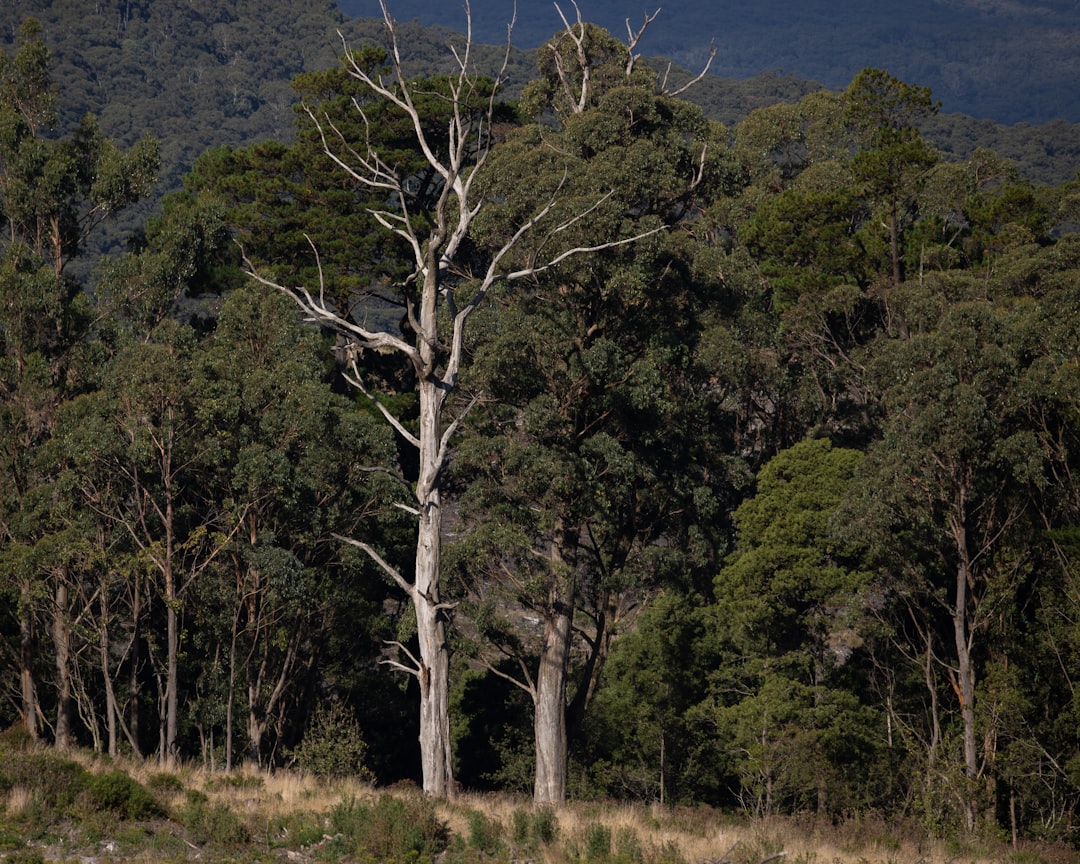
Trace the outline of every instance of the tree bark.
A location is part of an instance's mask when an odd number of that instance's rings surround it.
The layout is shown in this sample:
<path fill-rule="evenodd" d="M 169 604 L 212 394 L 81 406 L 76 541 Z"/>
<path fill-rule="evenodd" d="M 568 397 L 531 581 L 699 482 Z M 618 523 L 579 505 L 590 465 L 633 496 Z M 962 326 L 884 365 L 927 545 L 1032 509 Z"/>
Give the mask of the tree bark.
<path fill-rule="evenodd" d="M 72 689 L 70 662 L 71 634 L 68 620 L 69 594 L 67 584 L 62 574 L 58 574 L 54 595 L 53 622 L 53 636 L 57 677 L 57 712 L 55 734 L 55 745 L 58 750 L 67 750 L 71 745 Z"/>
<path fill-rule="evenodd" d="M 440 482 L 440 417 L 444 392 L 438 388 L 434 376 L 434 348 L 424 333 L 436 333 L 437 264 L 431 254 L 431 263 L 425 283 L 421 314 L 422 333 L 417 336 L 423 365 L 420 384 L 419 475 L 416 488 L 419 510 L 415 579 L 411 595 L 416 617 L 419 648 L 420 722 L 419 739 L 425 792 L 435 797 L 450 797 L 453 792 L 452 751 L 449 728 L 449 652 L 447 643 L 445 615 L 440 602 L 441 529 L 442 523 Z"/>
<path fill-rule="evenodd" d="M 553 544 L 551 565 L 553 578 L 545 621 L 544 641 L 540 657 L 536 683 L 534 726 L 535 759 L 534 802 L 538 804 L 561 804 L 566 798 L 568 749 L 566 689 L 576 593 L 576 566 L 575 544 L 569 533 L 559 528 L 557 532 L 557 542 Z"/>
<path fill-rule="evenodd" d="M 33 674 L 34 644 L 30 586 L 24 582 L 21 587 L 19 623 L 20 629 L 20 681 L 22 722 L 31 739 L 36 741 L 40 736 L 39 711 Z"/>

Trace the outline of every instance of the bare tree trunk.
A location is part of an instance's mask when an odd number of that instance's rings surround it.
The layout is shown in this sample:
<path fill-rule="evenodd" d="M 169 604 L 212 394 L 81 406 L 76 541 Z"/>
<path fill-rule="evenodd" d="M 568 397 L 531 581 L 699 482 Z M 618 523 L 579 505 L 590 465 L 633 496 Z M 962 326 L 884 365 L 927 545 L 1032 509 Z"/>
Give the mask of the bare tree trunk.
<path fill-rule="evenodd" d="M 110 634 L 108 620 L 107 594 L 103 580 L 99 596 L 100 619 L 99 626 L 99 661 L 104 684 L 107 738 L 107 749 L 108 755 L 115 758 L 118 754 L 118 725 L 119 711 L 113 683 L 110 659 Z"/>
<path fill-rule="evenodd" d="M 577 583 L 576 574 L 577 554 L 576 533 L 567 529 L 561 520 L 556 526 L 550 561 L 552 583 L 549 591 L 545 620 L 544 642 L 541 651 L 536 681 L 534 727 L 535 765 L 534 802 L 540 804 L 561 804 L 566 798 L 568 749 L 566 692 Z"/>
<path fill-rule="evenodd" d="M 142 597 L 138 575 L 133 580 L 132 609 L 132 633 L 129 657 L 128 700 L 128 719 L 127 723 L 128 739 L 136 756 L 142 756 L 140 737 L 139 674 L 141 662 L 141 637 Z"/>
<path fill-rule="evenodd" d="M 440 418 L 443 395 L 430 376 L 420 381 L 419 475 L 417 486 L 419 513 L 414 586 L 411 595 L 416 617 L 419 648 L 420 722 L 419 739 L 425 793 L 439 797 L 450 797 L 453 792 L 452 752 L 449 728 L 449 651 L 446 636 L 446 619 L 440 601 L 441 530 L 442 518 L 439 474 L 441 465 L 440 442 Z M 420 325 L 432 333 L 436 332 L 437 262 L 425 282 Z M 420 339 L 424 372 L 432 372 L 435 360 L 431 345 Z"/>
<path fill-rule="evenodd" d="M 966 561 L 957 566 L 957 582 L 956 605 L 953 616 L 954 634 L 957 652 L 957 690 L 961 704 L 965 776 L 968 786 L 964 794 L 965 825 L 970 832 L 975 826 L 974 784 L 977 774 L 977 752 L 975 718 L 975 674 L 968 641 L 966 603 L 968 569 Z"/>
<path fill-rule="evenodd" d="M 19 612 L 20 640 L 20 681 L 22 722 L 31 739 L 36 741 L 40 735 L 40 726 L 38 716 L 39 710 L 33 673 L 33 664 L 35 652 L 32 615 L 30 586 L 25 582 L 20 585 L 20 608 Z"/>
<path fill-rule="evenodd" d="M 557 580 L 557 587 L 552 592 L 552 607 L 545 623 L 544 642 L 537 675 L 534 725 L 535 761 L 534 802 L 538 804 L 563 803 L 566 795 L 568 748 L 566 717 L 566 684 L 573 611 L 573 578 L 564 576 Z"/>
<path fill-rule="evenodd" d="M 55 733 L 55 745 L 58 750 L 68 750 L 71 744 L 72 688 L 70 664 L 71 635 L 68 618 L 69 596 L 68 588 L 64 575 L 58 573 L 54 596 L 53 619 L 53 636 L 57 677 L 57 713 Z"/>

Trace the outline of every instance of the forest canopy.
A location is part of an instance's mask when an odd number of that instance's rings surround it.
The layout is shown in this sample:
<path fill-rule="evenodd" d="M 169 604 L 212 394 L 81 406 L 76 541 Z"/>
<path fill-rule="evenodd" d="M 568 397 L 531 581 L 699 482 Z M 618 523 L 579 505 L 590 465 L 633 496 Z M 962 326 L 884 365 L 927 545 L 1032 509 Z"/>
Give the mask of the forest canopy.
<path fill-rule="evenodd" d="M 409 778 L 440 797 L 458 788 L 531 792 L 538 803 L 596 797 L 711 806 L 757 815 L 898 813 L 933 833 L 1001 834 L 1073 844 L 1080 799 L 1080 708 L 1070 674 L 1080 647 L 1077 572 L 1080 247 L 1077 179 L 1041 184 L 978 137 L 963 155 L 934 146 L 940 106 L 928 88 L 869 66 L 837 92 L 816 89 L 761 106 L 726 126 L 671 87 L 624 41 L 592 23 L 572 19 L 536 52 L 533 78 L 506 101 L 500 81 L 520 67 L 463 43 L 442 67 L 417 73 L 396 50 L 417 31 L 386 16 L 383 39 L 357 38 L 338 61 L 292 78 L 301 103 L 281 141 L 241 140 L 203 148 L 177 190 L 112 254 L 99 254 L 88 238 L 148 197 L 163 154 L 198 141 L 114 135 L 91 114 L 69 127 L 63 113 L 65 78 L 43 25 L 29 18 L 0 57 L 0 655 L 4 671 L 0 721 L 47 745 L 232 768 L 242 763 L 317 769 L 328 737 L 348 732 L 351 770 L 385 784 Z M 215 110 L 238 117 L 265 109 L 247 76 Z M 122 41 L 157 25 L 158 4 L 123 4 Z M 238 44 L 250 18 L 222 23 L 189 3 L 219 47 Z"/>

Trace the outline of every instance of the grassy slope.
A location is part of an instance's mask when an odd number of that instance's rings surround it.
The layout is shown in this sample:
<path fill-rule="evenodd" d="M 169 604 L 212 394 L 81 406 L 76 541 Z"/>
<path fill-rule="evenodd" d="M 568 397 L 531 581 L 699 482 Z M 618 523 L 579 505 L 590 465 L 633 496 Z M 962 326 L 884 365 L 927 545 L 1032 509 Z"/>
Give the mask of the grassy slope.
<path fill-rule="evenodd" d="M 838 825 L 807 819 L 738 820 L 705 808 L 675 809 L 588 802 L 537 812 L 527 800 L 502 796 L 461 796 L 453 802 L 431 802 L 413 788 L 378 790 L 348 779 L 328 782 L 286 771 L 271 774 L 250 770 L 225 775 L 185 766 L 167 773 L 153 764 L 111 760 L 83 751 L 62 756 L 46 750 L 26 751 L 17 734 L 0 741 L 0 859 L 27 864 L 50 860 L 167 862 L 201 860 L 262 861 L 363 861 L 456 864 L 527 861 L 549 864 L 602 861 L 618 864 L 688 864 L 725 860 L 735 864 L 755 864 L 782 854 L 788 862 L 862 864 L 915 861 L 932 864 L 960 859 L 975 864 L 1013 859 L 1038 864 L 1071 861 L 1072 850 L 1027 844 L 1020 849 L 971 845 L 960 840 L 927 842 L 919 830 L 873 818 Z"/>

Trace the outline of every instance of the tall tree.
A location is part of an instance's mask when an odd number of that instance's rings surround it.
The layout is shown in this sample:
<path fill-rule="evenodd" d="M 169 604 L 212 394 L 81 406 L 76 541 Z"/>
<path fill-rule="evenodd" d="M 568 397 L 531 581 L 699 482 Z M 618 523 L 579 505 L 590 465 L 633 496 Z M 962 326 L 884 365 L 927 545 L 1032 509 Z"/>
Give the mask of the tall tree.
<path fill-rule="evenodd" d="M 462 477 L 471 480 L 467 514 L 474 533 L 458 561 L 471 597 L 487 610 L 506 603 L 541 621 L 536 631 L 505 616 L 484 616 L 480 654 L 493 672 L 507 676 L 528 693 L 534 707 L 535 801 L 562 802 L 567 792 L 568 740 L 593 694 L 614 633 L 675 556 L 662 540 L 686 534 L 693 500 L 708 501 L 712 492 L 694 464 L 696 400 L 691 397 L 691 362 L 708 288 L 687 277 L 694 245 L 671 234 L 646 241 L 568 261 L 538 276 L 536 288 L 500 299 L 478 337 L 476 375 L 468 382 L 496 403 L 476 422 L 460 460 Z M 489 164 L 491 195 L 503 204 L 491 209 L 489 229 L 506 237 L 522 207 L 522 190 L 561 189 L 570 201 L 599 200 L 588 221 L 563 232 L 553 248 L 602 245 L 604 238 L 626 237 L 691 220 L 698 194 L 718 176 L 720 136 L 695 107 L 656 91 L 652 74 L 632 65 L 630 49 L 600 29 L 579 23 L 540 50 L 542 59 L 554 50 L 554 68 L 533 87 L 534 111 L 563 115 L 557 132 L 530 126 L 511 136 Z M 580 681 L 571 679 L 571 656 L 577 644 L 585 646 Z M 511 656 L 512 675 L 497 660 L 499 653 Z"/>
<path fill-rule="evenodd" d="M 475 184 L 490 151 L 502 72 L 493 81 L 476 75 L 471 37 L 454 51 L 455 73 L 440 81 L 416 82 L 403 70 L 396 24 L 385 2 L 381 6 L 392 78 L 388 80 L 360 63 L 355 54 L 345 54 L 346 68 L 376 103 L 386 102 L 405 117 L 414 146 L 423 156 L 425 182 L 418 184 L 416 172 L 402 173 L 372 134 L 355 141 L 340 133 L 331 116 L 312 114 L 326 152 L 344 174 L 379 195 L 368 207 L 381 226 L 406 244 L 412 262 L 411 273 L 397 286 L 404 300 L 408 327 L 405 332 L 371 329 L 365 320 L 332 302 L 323 276 L 316 287 L 289 288 L 252 269 L 254 279 L 289 294 L 317 324 L 340 333 L 350 383 L 370 396 L 403 440 L 416 450 L 417 468 L 408 509 L 417 519 L 416 554 L 412 579 L 363 539 L 341 538 L 364 550 L 411 599 L 416 618 L 419 657 L 401 645 L 402 657 L 391 664 L 417 678 L 420 691 L 420 740 L 424 790 L 434 796 L 450 796 L 454 790 L 449 718 L 449 652 L 446 635 L 448 607 L 442 598 L 441 572 L 443 472 L 463 412 L 455 415 L 453 400 L 465 355 L 466 324 L 496 283 L 523 280 L 556 263 L 554 259 L 514 260 L 512 255 L 528 235 L 552 236 L 587 217 L 597 202 L 589 201 L 563 219 L 556 217 L 559 189 L 549 200 L 534 200 L 519 215 L 513 232 L 477 261 L 469 239 L 473 224 L 487 204 Z M 400 355 L 415 378 L 418 416 L 414 430 L 376 399 L 361 368 L 365 353 L 387 351 Z M 435 135 L 423 114 L 426 93 L 438 94 L 448 121 Z M 560 259 L 633 240 L 637 237 L 564 251 Z M 354 103 L 369 130 L 365 101 L 357 99 Z M 471 12 L 466 5 L 466 21 L 471 27 Z"/>
<path fill-rule="evenodd" d="M 145 138 L 125 153 L 101 136 L 94 118 L 88 114 L 72 137 L 49 137 L 55 118 L 55 95 L 50 78 L 50 56 L 39 24 L 30 18 L 23 24 L 15 56 L 0 52 L 0 288 L 0 534 L 13 561 L 9 570 L 19 582 L 21 694 L 23 719 L 32 735 L 37 734 L 39 710 L 33 677 L 35 593 L 41 594 L 41 576 L 49 573 L 53 594 L 51 630 L 61 656 L 57 733 L 59 744 L 66 745 L 71 709 L 67 660 L 69 589 L 61 564 L 34 559 L 29 553 L 48 528 L 45 510 L 30 514 L 30 503 L 53 478 L 41 459 L 41 446 L 52 436 L 58 404 L 86 386 L 95 366 L 82 340 L 90 325 L 90 302 L 67 271 L 68 263 L 81 252 L 88 234 L 103 221 L 149 193 L 157 168 L 157 144 Z M 34 507 L 47 507 L 44 497 Z"/>

